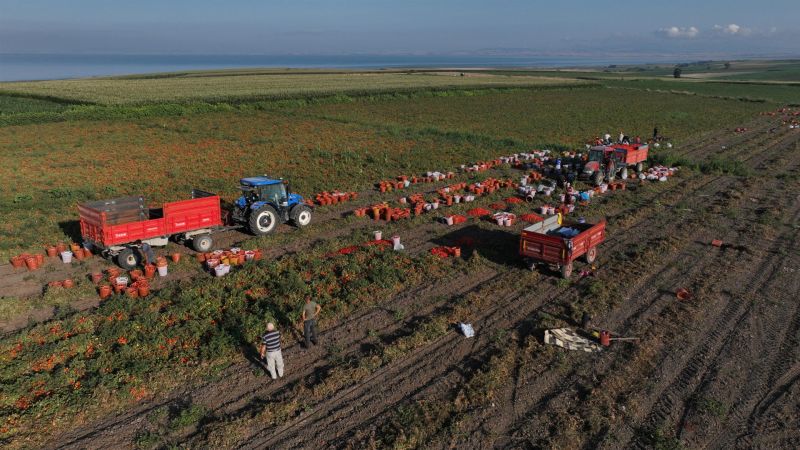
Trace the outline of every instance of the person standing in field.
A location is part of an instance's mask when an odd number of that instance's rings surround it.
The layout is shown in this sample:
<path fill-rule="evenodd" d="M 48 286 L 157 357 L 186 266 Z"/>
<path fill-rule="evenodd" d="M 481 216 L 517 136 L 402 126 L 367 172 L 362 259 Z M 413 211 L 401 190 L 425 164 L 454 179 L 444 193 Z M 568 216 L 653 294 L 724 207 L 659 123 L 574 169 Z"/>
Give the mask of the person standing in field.
<path fill-rule="evenodd" d="M 261 359 L 266 361 L 268 370 L 273 380 L 283 376 L 284 370 L 284 364 L 281 351 L 280 334 L 276 329 L 272 322 L 267 323 L 267 332 L 262 337 L 262 343 L 260 349 L 260 353 Z"/>
<path fill-rule="evenodd" d="M 315 302 L 309 297 L 306 297 L 306 301 L 302 313 L 302 317 L 304 329 L 305 348 L 310 348 L 310 344 L 313 342 L 314 346 L 318 344 L 318 333 L 316 321 L 321 310 L 321 306 Z"/>
<path fill-rule="evenodd" d="M 154 252 L 151 247 L 149 243 L 138 241 L 141 245 L 140 248 L 142 257 L 142 261 L 143 265 L 152 264 L 156 264 L 156 257 Z"/>
<path fill-rule="evenodd" d="M 657 126 L 654 126 L 653 133 L 653 141 L 657 141 L 658 137 L 658 131 L 659 131 Z"/>

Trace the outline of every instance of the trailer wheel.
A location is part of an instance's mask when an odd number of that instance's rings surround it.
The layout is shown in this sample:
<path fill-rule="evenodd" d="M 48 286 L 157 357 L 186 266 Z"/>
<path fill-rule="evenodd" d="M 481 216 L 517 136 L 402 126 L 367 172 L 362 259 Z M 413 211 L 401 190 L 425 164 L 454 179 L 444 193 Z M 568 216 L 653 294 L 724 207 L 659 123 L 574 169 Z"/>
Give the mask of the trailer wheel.
<path fill-rule="evenodd" d="M 133 249 L 128 247 L 119 252 L 116 256 L 116 260 L 118 265 L 125 270 L 129 270 L 133 269 L 139 265 L 141 258 L 138 252 L 135 252 Z"/>
<path fill-rule="evenodd" d="M 276 227 L 278 223 L 278 215 L 276 211 L 272 206 L 265 205 L 260 208 L 252 212 L 251 212 L 248 225 L 251 232 L 255 235 L 265 235 L 271 233 Z"/>
<path fill-rule="evenodd" d="M 589 265 L 595 262 L 597 255 L 597 251 L 596 247 L 591 247 L 587 252 L 585 256 L 586 261 Z"/>
<path fill-rule="evenodd" d="M 568 279 L 571 275 L 573 270 L 573 265 L 571 262 L 561 266 L 561 272 L 562 278 Z"/>
<path fill-rule="evenodd" d="M 203 253 L 207 252 L 211 250 L 213 246 L 213 240 L 210 235 L 203 234 L 205 235 L 197 235 L 192 238 L 192 246 L 194 250 L 198 252 Z"/>
<path fill-rule="evenodd" d="M 311 209 L 305 205 L 299 204 L 292 208 L 290 215 L 292 222 L 297 226 L 303 228 L 311 223 L 312 215 Z"/>
<path fill-rule="evenodd" d="M 636 169 L 637 173 L 639 173 L 643 172 L 643 169 L 644 167 L 642 162 L 640 162 L 636 164 Z"/>

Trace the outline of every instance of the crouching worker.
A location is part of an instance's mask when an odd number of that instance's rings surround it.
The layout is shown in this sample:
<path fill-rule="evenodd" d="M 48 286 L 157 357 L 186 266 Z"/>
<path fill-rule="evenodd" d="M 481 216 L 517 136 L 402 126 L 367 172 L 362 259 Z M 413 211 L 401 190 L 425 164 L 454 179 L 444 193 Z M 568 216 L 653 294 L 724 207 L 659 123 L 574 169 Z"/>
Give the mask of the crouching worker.
<path fill-rule="evenodd" d="M 267 333 L 262 336 L 262 344 L 260 348 L 260 355 L 262 360 L 266 360 L 268 370 L 272 379 L 279 377 L 283 377 L 284 365 L 281 351 L 280 334 L 275 328 L 274 323 L 267 323 Z"/>

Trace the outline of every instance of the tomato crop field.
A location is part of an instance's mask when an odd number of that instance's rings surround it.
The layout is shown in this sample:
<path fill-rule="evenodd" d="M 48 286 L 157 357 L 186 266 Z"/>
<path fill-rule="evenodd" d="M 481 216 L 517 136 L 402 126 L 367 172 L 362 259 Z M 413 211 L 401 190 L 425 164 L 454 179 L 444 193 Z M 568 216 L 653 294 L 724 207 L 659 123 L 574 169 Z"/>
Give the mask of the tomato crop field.
<path fill-rule="evenodd" d="M 797 412 L 800 329 L 800 238 L 800 126 L 788 84 L 768 98 L 761 86 L 691 83 L 702 96 L 627 86 L 639 81 L 603 80 L 570 84 L 545 72 L 538 76 L 403 74 L 317 74 L 217 73 L 15 84 L 16 93 L 0 95 L 0 255 L 6 260 L 26 252 L 22 267 L 0 264 L 0 443 L 5 448 L 568 448 L 794 448 L 800 440 Z M 169 270 L 149 277 L 140 270 L 114 272 L 115 264 L 95 253 L 65 264 L 57 257 L 34 258 L 52 244 L 81 242 L 78 203 L 141 194 L 150 206 L 188 198 L 193 187 L 215 192 L 229 203 L 239 195 L 238 179 L 262 174 L 286 178 L 293 190 L 312 200 L 317 192 L 348 191 L 348 201 L 315 206 L 310 226 L 279 225 L 270 235 L 256 237 L 241 228 L 215 231 L 215 252 L 199 253 L 179 241 L 155 250 Z M 522 229 L 548 216 L 548 206 L 559 209 L 569 226 L 606 221 L 605 238 L 593 263 L 579 258 L 570 277 L 540 261 L 532 270 L 519 252 Z M 570 186 L 588 195 L 570 203 L 570 191 L 554 162 L 582 166 L 586 142 L 606 132 L 649 138 L 656 124 L 663 139 L 652 147 L 644 174 L 595 186 L 580 178 Z M 281 333 L 286 375 L 273 381 L 257 352 L 268 321 Z M 304 348 L 301 308 L 307 297 L 321 305 L 319 344 Z M 563 328 L 574 330 L 598 351 L 573 351 L 547 343 L 547 332 Z M 542 187 L 535 196 L 520 190 L 523 180 Z M 119 288 L 118 274 L 138 283 L 137 288 Z M 210 260 L 230 263 L 228 274 L 214 270 Z M 277 84 L 268 77 L 294 77 L 295 86 Z M 466 338 L 458 324 L 471 324 L 476 335 Z M 611 331 L 608 347 L 592 332 Z"/>

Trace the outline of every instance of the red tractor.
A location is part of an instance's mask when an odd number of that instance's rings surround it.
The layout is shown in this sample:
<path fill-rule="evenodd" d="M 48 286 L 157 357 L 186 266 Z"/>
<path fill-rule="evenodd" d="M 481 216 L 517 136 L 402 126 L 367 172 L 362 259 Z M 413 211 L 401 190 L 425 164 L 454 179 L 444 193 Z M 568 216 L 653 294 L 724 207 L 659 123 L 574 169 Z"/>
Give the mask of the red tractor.
<path fill-rule="evenodd" d="M 601 184 L 604 180 L 611 182 L 618 176 L 622 179 L 628 179 L 628 167 L 635 167 L 637 174 L 643 170 L 643 163 L 647 160 L 649 148 L 647 144 L 614 144 L 594 146 L 590 148 L 588 162 L 584 165 L 582 176 L 585 178 L 593 181 L 595 185 Z"/>

